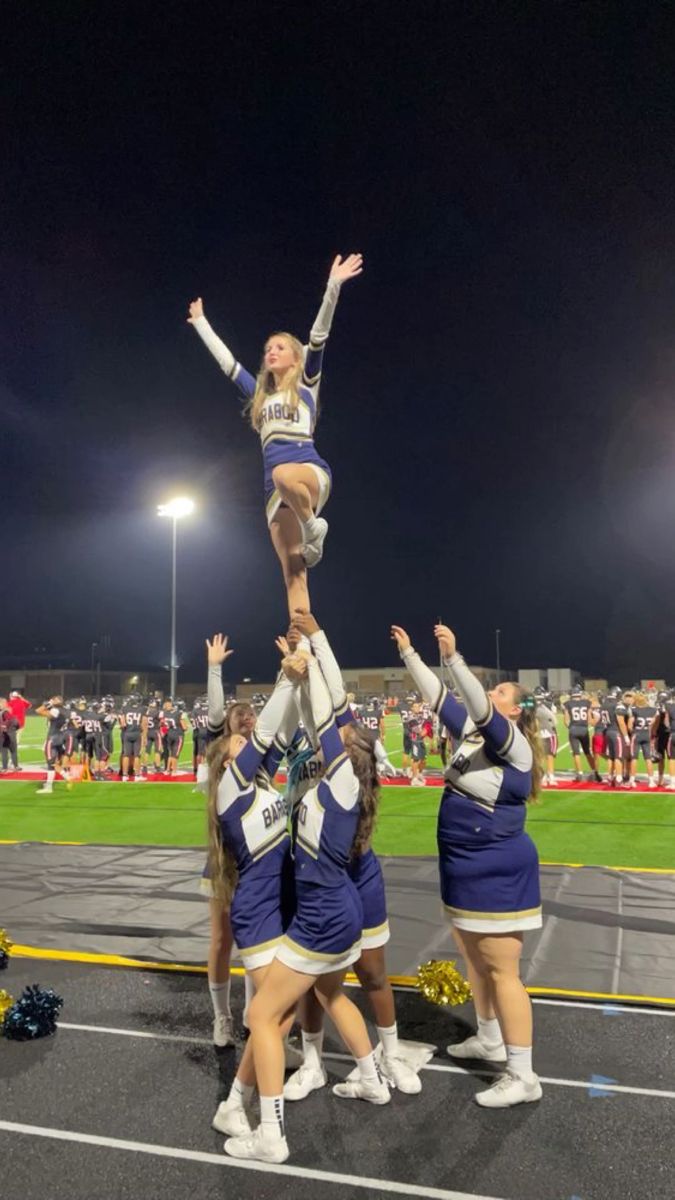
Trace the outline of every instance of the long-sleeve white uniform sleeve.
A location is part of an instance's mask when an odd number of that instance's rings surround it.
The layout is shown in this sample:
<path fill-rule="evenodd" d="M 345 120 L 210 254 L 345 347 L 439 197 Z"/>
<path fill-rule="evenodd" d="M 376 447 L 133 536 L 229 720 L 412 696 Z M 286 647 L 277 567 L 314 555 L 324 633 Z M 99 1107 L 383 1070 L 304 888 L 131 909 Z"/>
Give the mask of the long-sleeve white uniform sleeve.
<path fill-rule="evenodd" d="M 431 669 L 423 662 L 412 646 L 401 652 L 401 657 L 417 688 L 426 702 L 436 707 L 441 697 L 443 686 L 441 682 Z"/>
<path fill-rule="evenodd" d="M 318 749 L 319 741 L 313 714 L 312 707 L 307 683 L 303 683 L 298 689 L 297 696 L 297 702 L 300 719 L 303 726 L 308 743 L 314 750 Z"/>
<path fill-rule="evenodd" d="M 280 672 L 273 692 L 262 709 L 257 720 L 252 740 L 265 748 L 272 743 L 287 715 L 287 711 L 294 699 L 295 686 L 284 674 Z"/>
<path fill-rule="evenodd" d="M 467 665 L 462 655 L 457 652 L 451 657 L 444 660 L 444 665 L 450 670 L 455 685 L 463 701 L 469 715 L 477 724 L 485 721 L 489 710 L 489 701 L 484 689 L 479 681 Z"/>
<path fill-rule="evenodd" d="M 315 319 L 310 332 L 310 347 L 319 348 L 326 342 L 330 334 L 334 314 L 340 292 L 341 285 L 339 281 L 329 279 L 319 311 Z"/>
<path fill-rule="evenodd" d="M 316 397 L 320 383 L 324 350 L 329 337 L 333 318 L 340 291 L 340 282 L 329 279 L 320 308 L 311 330 L 309 344 L 304 350 L 304 360 L 303 383 L 311 389 Z"/>
<path fill-rule="evenodd" d="M 329 786 L 334 798 L 340 806 L 346 809 L 352 809 L 358 801 L 360 788 L 351 761 L 344 749 L 335 721 L 332 702 L 323 674 L 317 660 L 313 659 L 309 664 L 309 692 L 314 720 L 318 731 L 325 767 L 323 782 Z"/>
<path fill-rule="evenodd" d="M 336 715 L 340 716 L 345 709 L 347 702 L 346 691 L 340 668 L 324 630 L 320 630 L 310 636 L 311 647 L 318 661 L 328 688 Z"/>
<path fill-rule="evenodd" d="M 192 321 L 193 327 L 227 376 L 232 378 L 237 364 L 233 354 L 213 329 L 206 317 L 202 316 Z"/>
<path fill-rule="evenodd" d="M 207 699 L 208 703 L 207 720 L 208 726 L 211 732 L 219 731 L 222 727 L 224 722 L 224 694 L 222 680 L 222 669 L 220 664 L 209 664 L 207 682 Z"/>
<path fill-rule="evenodd" d="M 460 654 L 457 653 L 443 662 L 450 671 L 456 687 L 462 698 L 466 710 L 484 739 L 485 743 L 503 759 L 522 771 L 530 771 L 532 764 L 532 751 L 527 739 L 515 722 L 498 712 L 476 677 L 471 671 Z"/>

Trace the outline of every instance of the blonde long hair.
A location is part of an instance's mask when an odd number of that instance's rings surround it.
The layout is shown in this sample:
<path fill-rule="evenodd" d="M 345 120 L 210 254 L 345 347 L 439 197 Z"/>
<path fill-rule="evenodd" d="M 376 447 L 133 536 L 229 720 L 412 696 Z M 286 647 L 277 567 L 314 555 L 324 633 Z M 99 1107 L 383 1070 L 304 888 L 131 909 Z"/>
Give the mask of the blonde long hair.
<path fill-rule="evenodd" d="M 538 803 L 544 769 L 544 756 L 541 737 L 539 735 L 539 726 L 536 716 L 536 708 L 534 700 L 531 694 L 519 684 L 514 682 L 512 686 L 514 690 L 514 703 L 521 706 L 521 713 L 516 722 L 518 727 L 527 739 L 532 751 L 532 782 L 530 792 L 527 798 L 527 803 Z"/>
<path fill-rule="evenodd" d="M 229 754 L 230 733 L 212 741 L 208 747 L 206 756 L 209 774 L 208 779 L 207 821 L 208 843 L 207 865 L 214 898 L 229 906 L 238 881 L 238 871 L 234 857 L 230 849 L 223 844 L 217 806 L 218 787 L 225 770 L 224 763 Z"/>
<path fill-rule="evenodd" d="M 286 331 L 278 331 L 271 334 L 269 340 L 276 337 L 283 338 L 288 342 L 296 357 L 296 364 L 288 370 L 281 386 L 277 386 L 273 373 L 265 367 L 264 355 L 257 375 L 254 395 L 244 408 L 244 412 L 249 416 L 252 427 L 258 432 L 260 429 L 263 406 L 268 398 L 278 392 L 285 392 L 288 405 L 292 413 L 296 412 L 300 403 L 299 386 L 304 366 L 303 344 L 295 337 Z"/>

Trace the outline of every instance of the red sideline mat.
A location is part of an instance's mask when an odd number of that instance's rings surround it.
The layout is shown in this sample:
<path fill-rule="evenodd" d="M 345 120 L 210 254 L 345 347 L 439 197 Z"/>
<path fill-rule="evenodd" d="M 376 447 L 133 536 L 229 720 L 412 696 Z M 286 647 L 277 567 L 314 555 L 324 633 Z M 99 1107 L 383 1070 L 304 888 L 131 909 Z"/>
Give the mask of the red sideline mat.
<path fill-rule="evenodd" d="M 649 789 L 646 781 L 636 780 L 636 788 L 628 788 L 623 785 L 612 785 L 591 781 L 577 782 L 560 776 L 557 785 L 542 785 L 542 790 L 554 793 L 558 790 L 571 791 L 631 791 L 644 792 L 651 791 L 662 792 L 672 790 L 675 794 L 675 789 L 668 789 L 664 787 Z M 32 765 L 24 770 L 0 772 L 0 781 L 44 782 L 46 778 L 46 769 Z M 408 776 L 382 777 L 381 783 L 388 787 L 441 787 L 445 784 L 441 775 L 428 775 L 423 782 L 412 785 Z M 161 773 L 142 776 L 143 780 L 152 783 L 195 783 L 195 775 L 191 772 L 180 772 L 172 777 Z M 102 782 L 121 782 L 121 776 L 116 773 L 106 776 Z M 286 784 L 286 775 L 282 773 L 276 776 L 276 783 Z M 61 776 L 57 775 L 56 782 L 61 782 Z M 128 783 L 136 782 L 132 776 Z M 79 778 L 72 783 L 80 783 Z"/>

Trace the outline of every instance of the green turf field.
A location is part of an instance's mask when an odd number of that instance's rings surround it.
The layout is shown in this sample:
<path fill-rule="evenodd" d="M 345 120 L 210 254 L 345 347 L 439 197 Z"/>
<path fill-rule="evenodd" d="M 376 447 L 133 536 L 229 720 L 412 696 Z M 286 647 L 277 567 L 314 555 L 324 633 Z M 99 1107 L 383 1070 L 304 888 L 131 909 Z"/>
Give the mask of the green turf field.
<path fill-rule="evenodd" d="M 36 795 L 36 783 L 7 781 L 0 784 L 0 839 L 69 841 L 126 844 L 202 845 L 205 841 L 204 799 L 192 792 L 192 784 L 114 783 L 75 784 L 69 792 L 63 783 L 57 783 L 52 795 Z M 561 789 L 544 793 L 541 803 L 529 809 L 528 828 L 544 861 L 675 869 L 675 793 L 572 792 Z M 383 787 L 374 849 L 388 855 L 418 855 L 435 853 L 435 820 L 441 793 L 438 788 Z M 39 762 L 45 723 L 33 717 L 22 739 L 21 762 Z M 387 748 L 395 764 L 400 763 L 400 724 L 393 719 L 387 732 Z M 191 754 L 189 737 L 182 756 L 189 763 Z"/>

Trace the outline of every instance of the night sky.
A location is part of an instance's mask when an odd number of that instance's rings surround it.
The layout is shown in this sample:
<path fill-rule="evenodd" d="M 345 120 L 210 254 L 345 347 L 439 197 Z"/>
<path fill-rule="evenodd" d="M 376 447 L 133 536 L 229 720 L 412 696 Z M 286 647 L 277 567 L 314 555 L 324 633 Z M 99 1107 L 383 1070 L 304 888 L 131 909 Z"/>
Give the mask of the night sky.
<path fill-rule="evenodd" d="M 335 473 L 324 562 L 309 575 L 314 607 L 346 667 L 397 662 L 387 631 L 392 619 L 407 626 L 422 654 L 433 657 L 432 623 L 441 614 L 472 663 L 493 664 L 495 626 L 502 630 L 502 666 L 567 665 L 629 685 L 639 675 L 675 676 L 674 548 L 675 512 L 675 97 L 672 62 L 675 16 L 670 6 L 590 3 L 241 3 L 68 3 L 15 5 L 4 12 L 3 157 L 0 211 L 0 401 L 2 510 L 0 664 L 52 660 L 88 665 L 90 642 L 111 636 L 110 667 L 156 666 L 169 661 L 170 527 L 155 516 L 156 504 L 181 491 L 197 497 L 200 511 L 180 528 L 178 643 L 184 678 L 200 678 L 203 637 L 224 628 L 238 652 L 229 675 L 269 678 L 286 609 L 282 577 L 265 528 L 259 441 L 240 415 L 238 396 L 185 320 L 189 299 L 201 294 L 210 321 L 244 363 L 255 370 L 267 332 L 286 327 L 306 340 L 334 253 L 364 252 L 365 273 L 343 289 L 326 358 L 317 446 Z"/>

